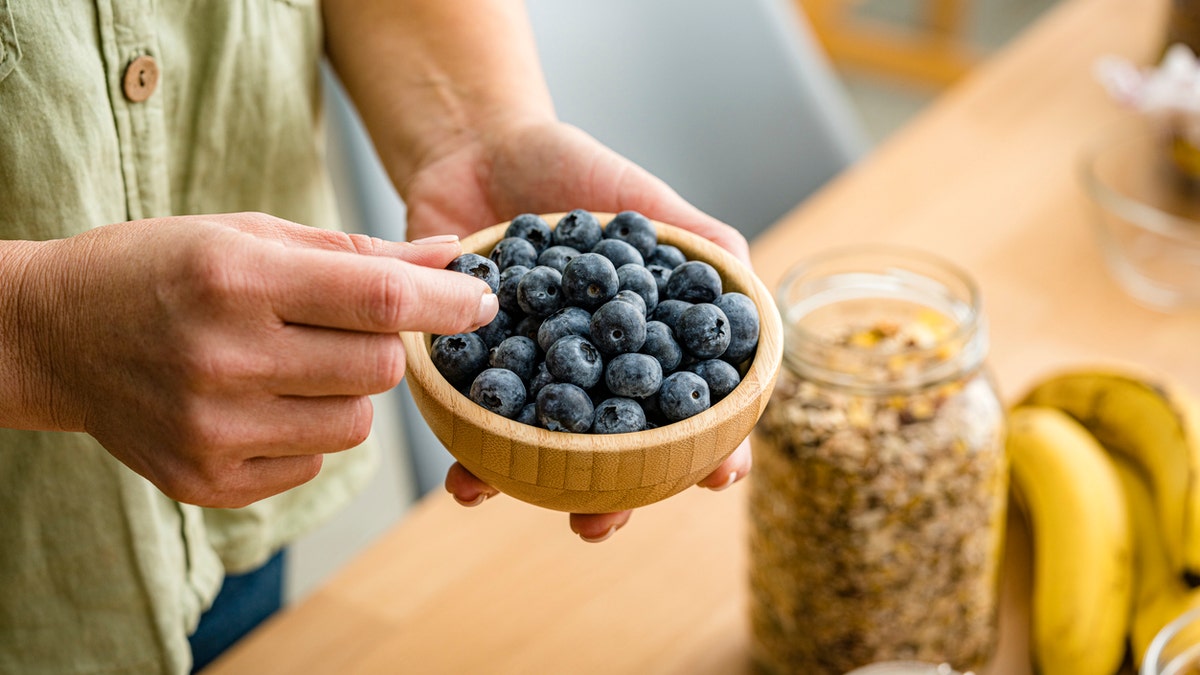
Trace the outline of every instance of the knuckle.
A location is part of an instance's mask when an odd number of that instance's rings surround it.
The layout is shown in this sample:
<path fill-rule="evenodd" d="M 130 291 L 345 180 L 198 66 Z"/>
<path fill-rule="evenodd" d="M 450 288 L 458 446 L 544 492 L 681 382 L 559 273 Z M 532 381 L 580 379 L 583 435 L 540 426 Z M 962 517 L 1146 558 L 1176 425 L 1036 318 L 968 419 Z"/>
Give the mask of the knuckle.
<path fill-rule="evenodd" d="M 210 393 L 223 388 L 228 388 L 234 383 L 260 378 L 275 368 L 267 357 L 235 348 L 223 348 L 201 343 L 191 345 L 183 350 L 178 361 L 180 380 L 186 391 L 194 393 Z"/>
<path fill-rule="evenodd" d="M 405 298 L 411 294 L 411 279 L 401 266 L 388 266 L 379 272 L 371 282 L 370 291 L 366 296 L 365 305 L 362 309 L 366 322 L 383 330 L 400 330 L 404 312 L 403 304 Z"/>
<path fill-rule="evenodd" d="M 220 306 L 227 304 L 229 298 L 237 296 L 246 289 L 246 280 L 238 265 L 232 264 L 229 252 L 212 242 L 205 242 L 191 248 L 186 257 L 186 263 L 183 268 L 184 281 L 191 289 L 191 294 L 197 302 Z"/>
<path fill-rule="evenodd" d="M 358 233 L 344 234 L 348 250 L 363 255 L 372 255 L 382 247 L 382 240 L 376 237 Z"/>
<path fill-rule="evenodd" d="M 347 418 L 343 437 L 338 441 L 337 450 L 343 450 L 353 448 L 365 442 L 371 431 L 373 415 L 373 406 L 368 396 L 360 396 L 352 399 Z"/>

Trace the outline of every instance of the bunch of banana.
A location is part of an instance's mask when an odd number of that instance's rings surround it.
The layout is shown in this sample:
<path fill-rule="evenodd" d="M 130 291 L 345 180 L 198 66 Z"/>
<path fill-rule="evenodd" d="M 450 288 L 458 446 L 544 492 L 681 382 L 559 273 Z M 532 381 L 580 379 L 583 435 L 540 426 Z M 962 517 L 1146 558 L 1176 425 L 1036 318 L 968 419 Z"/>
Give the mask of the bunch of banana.
<path fill-rule="evenodd" d="M 1200 579 L 1200 413 L 1193 398 L 1171 383 L 1154 381 L 1135 373 L 1079 371 L 1056 375 L 1035 386 L 1022 403 L 1058 408 L 1080 422 L 1107 449 L 1125 456 L 1138 466 L 1150 481 L 1159 525 L 1164 536 L 1172 569 Z"/>
<path fill-rule="evenodd" d="M 1048 407 L 1019 406 L 1010 413 L 1007 442 L 1014 495 L 1026 514 L 1032 527 L 1034 556 L 1032 615 L 1032 650 L 1039 672 L 1045 675 L 1114 675 L 1123 661 L 1130 618 L 1129 610 L 1133 593 L 1133 569 L 1131 528 L 1120 479 L 1109 455 L 1083 426 L 1061 411 Z"/>
<path fill-rule="evenodd" d="M 1187 580 L 1200 580 L 1200 409 L 1193 398 L 1172 385 L 1157 383 L 1137 372 L 1083 370 L 1056 375 L 1038 383 L 1010 414 L 1009 447 L 1014 492 L 1032 524 L 1034 551 L 1033 647 L 1035 660 L 1044 675 L 1118 672 L 1127 645 L 1138 664 L 1155 633 L 1186 609 L 1200 605 L 1200 590 L 1191 590 Z"/>

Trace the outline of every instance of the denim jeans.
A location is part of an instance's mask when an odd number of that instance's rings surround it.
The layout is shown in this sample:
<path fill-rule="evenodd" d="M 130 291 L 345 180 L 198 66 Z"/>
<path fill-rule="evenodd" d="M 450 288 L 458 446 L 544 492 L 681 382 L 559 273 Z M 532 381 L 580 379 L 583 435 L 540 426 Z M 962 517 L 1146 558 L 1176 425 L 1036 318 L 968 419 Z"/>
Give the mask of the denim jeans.
<path fill-rule="evenodd" d="M 199 671 L 282 607 L 285 560 L 285 551 L 281 550 L 259 568 L 244 574 L 227 576 L 211 607 L 201 617 L 197 629 L 189 638 L 193 656 L 193 674 Z"/>

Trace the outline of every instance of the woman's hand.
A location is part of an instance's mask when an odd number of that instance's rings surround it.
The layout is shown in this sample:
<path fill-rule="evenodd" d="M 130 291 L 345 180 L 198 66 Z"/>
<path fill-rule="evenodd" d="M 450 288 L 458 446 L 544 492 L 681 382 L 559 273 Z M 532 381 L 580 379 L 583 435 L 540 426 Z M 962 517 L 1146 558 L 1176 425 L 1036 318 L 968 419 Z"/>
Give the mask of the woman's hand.
<path fill-rule="evenodd" d="M 659 180 L 574 127 L 550 120 L 498 126 L 477 137 L 465 139 L 431 158 L 428 164 L 420 167 L 401 191 L 408 208 L 408 226 L 413 237 L 448 232 L 463 235 L 526 212 L 554 212 L 582 208 L 600 212 L 639 211 L 647 217 L 689 229 L 725 247 L 746 262 L 749 248 L 740 233 L 695 209 Z M 631 511 L 603 514 L 571 514 L 570 528 L 587 542 L 604 541 L 628 521 Z M 446 487 L 461 504 L 475 506 L 498 492 L 456 463 L 446 476 Z M 744 442 L 714 471 L 698 485 L 721 490 L 747 474 L 751 464 L 749 442 Z"/>
<path fill-rule="evenodd" d="M 0 421 L 6 427 L 89 432 L 114 456 L 176 500 L 207 506 L 238 507 L 306 482 L 319 472 L 323 455 L 361 444 L 371 428 L 372 408 L 368 395 L 394 388 L 404 373 L 405 355 L 398 331 L 414 330 L 450 333 L 473 329 L 492 320 L 498 303 L 481 280 L 441 269 L 462 251 L 455 236 L 401 244 L 305 227 L 258 213 L 157 219 L 108 225 L 71 238 L 47 242 L 14 242 L 0 250 L 0 268 L 5 274 L 0 307 L 13 324 L 0 326 L 6 342 L 0 352 Z"/>
<path fill-rule="evenodd" d="M 737 230 L 698 210 L 658 179 L 577 128 L 549 119 L 537 117 L 516 122 L 498 123 L 476 136 L 461 136 L 429 157 L 399 190 L 407 206 L 410 238 L 448 232 L 463 236 L 525 212 L 542 213 L 566 211 L 576 208 L 602 212 L 637 211 L 650 218 L 687 229 L 715 242 L 749 264 L 747 241 Z"/>

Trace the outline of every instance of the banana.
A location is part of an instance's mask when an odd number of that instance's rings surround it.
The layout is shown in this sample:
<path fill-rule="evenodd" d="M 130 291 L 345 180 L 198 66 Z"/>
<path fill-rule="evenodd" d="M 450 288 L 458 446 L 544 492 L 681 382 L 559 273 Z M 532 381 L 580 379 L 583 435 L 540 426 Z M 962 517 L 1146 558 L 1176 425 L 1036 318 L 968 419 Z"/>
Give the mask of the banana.
<path fill-rule="evenodd" d="M 1111 675 L 1117 672 L 1124 656 L 1133 590 L 1130 523 L 1119 478 L 1109 456 L 1086 429 L 1063 412 L 1052 408 L 1021 406 L 1010 412 L 1007 443 L 1014 491 L 1031 524 L 1033 548 L 1032 648 L 1038 671 L 1046 675 Z"/>
<path fill-rule="evenodd" d="M 1194 399 L 1172 385 L 1133 371 L 1097 370 L 1077 370 L 1052 376 L 1034 387 L 1021 404 L 1054 407 L 1066 412 L 1090 431 L 1105 448 L 1123 455 L 1135 462 L 1150 481 L 1160 530 L 1167 545 L 1167 555 L 1172 568 L 1183 573 L 1200 576 L 1200 412 Z"/>
<path fill-rule="evenodd" d="M 1200 605 L 1200 592 L 1191 591 L 1171 566 L 1167 556 L 1167 546 L 1159 530 L 1153 499 L 1148 482 L 1137 466 L 1124 457 L 1113 455 L 1113 462 L 1122 485 L 1133 533 L 1135 588 L 1129 638 L 1135 662 L 1139 667 L 1149 645 L 1157 633 L 1169 622 L 1191 607 Z"/>

